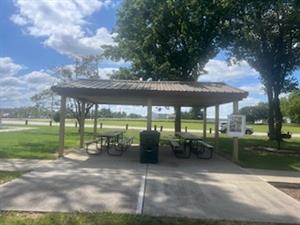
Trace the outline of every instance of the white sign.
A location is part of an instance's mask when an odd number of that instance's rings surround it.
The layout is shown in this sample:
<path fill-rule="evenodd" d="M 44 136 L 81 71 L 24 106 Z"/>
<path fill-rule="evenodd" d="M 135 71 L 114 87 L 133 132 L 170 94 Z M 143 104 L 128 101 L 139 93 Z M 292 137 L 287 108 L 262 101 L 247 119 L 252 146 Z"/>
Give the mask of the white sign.
<path fill-rule="evenodd" d="M 246 124 L 246 119 L 245 115 L 230 115 L 229 117 L 228 115 L 227 133 L 229 136 L 234 137 L 240 137 L 244 135 L 245 134 Z"/>

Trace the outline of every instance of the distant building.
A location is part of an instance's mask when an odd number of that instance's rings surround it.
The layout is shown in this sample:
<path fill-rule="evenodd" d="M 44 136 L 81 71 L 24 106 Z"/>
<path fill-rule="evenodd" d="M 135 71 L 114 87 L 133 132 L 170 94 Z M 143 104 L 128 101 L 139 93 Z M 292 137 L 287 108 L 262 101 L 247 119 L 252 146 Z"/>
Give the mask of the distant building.
<path fill-rule="evenodd" d="M 262 124 L 267 124 L 268 123 L 267 119 L 259 119 L 261 120 L 256 120 L 255 119 L 254 124 L 259 124 L 257 125 Z"/>
<path fill-rule="evenodd" d="M 175 118 L 175 114 L 160 113 L 157 113 L 153 112 L 152 114 L 152 118 L 155 119 L 173 119 Z"/>

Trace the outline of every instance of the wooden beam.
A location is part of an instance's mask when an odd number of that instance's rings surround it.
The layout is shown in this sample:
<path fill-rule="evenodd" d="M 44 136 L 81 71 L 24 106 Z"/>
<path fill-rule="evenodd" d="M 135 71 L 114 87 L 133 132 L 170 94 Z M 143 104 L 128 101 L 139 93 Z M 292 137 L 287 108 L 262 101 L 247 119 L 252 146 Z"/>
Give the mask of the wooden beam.
<path fill-rule="evenodd" d="M 149 99 L 147 101 L 147 130 L 150 131 L 152 127 L 152 101 L 153 100 Z"/>
<path fill-rule="evenodd" d="M 215 134 L 214 132 L 215 136 L 215 150 L 218 150 L 219 148 L 219 129 L 218 131 L 219 127 L 219 105 L 216 105 L 215 108 L 215 128 L 214 130 Z"/>
<path fill-rule="evenodd" d="M 98 104 L 95 104 L 94 119 L 94 126 L 93 133 L 95 139 L 97 135 L 97 127 L 98 113 Z"/>
<path fill-rule="evenodd" d="M 236 162 L 240 161 L 239 160 L 239 144 L 238 137 L 233 137 L 233 160 Z M 233 104 L 233 113 L 234 115 L 238 114 L 238 101 L 234 101 Z"/>
<path fill-rule="evenodd" d="M 81 113 L 80 124 L 81 124 L 80 131 L 80 148 L 83 148 L 84 144 L 84 135 L 85 119 L 85 105 L 86 105 L 84 101 L 82 101 Z"/>
<path fill-rule="evenodd" d="M 206 140 L 207 135 L 206 130 L 207 132 L 207 110 L 206 106 L 203 110 L 203 139 Z"/>
<path fill-rule="evenodd" d="M 174 107 L 175 113 L 175 133 L 177 132 L 181 132 L 181 108 L 180 106 L 176 106 Z"/>
<path fill-rule="evenodd" d="M 64 154 L 64 142 L 65 130 L 65 126 L 66 108 L 66 98 L 65 96 L 61 96 L 60 114 L 60 120 L 59 137 L 59 147 L 58 151 L 59 157 L 62 157 Z"/>

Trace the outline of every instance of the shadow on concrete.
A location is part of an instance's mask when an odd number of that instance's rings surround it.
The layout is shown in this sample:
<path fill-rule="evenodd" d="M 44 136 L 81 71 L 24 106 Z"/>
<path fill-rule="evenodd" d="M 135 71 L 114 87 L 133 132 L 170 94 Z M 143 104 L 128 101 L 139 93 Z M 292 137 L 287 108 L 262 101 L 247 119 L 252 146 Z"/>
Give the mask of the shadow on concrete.
<path fill-rule="evenodd" d="M 188 159 L 176 159 L 169 149 L 162 149 L 160 153 L 160 163 L 152 165 L 140 164 L 138 147 L 134 147 L 121 157 L 111 157 L 104 152 L 97 156 L 88 156 L 82 151 L 75 151 L 52 163 L 46 164 L 16 180 L 0 186 L 0 210 L 43 211 L 78 211 L 101 212 L 106 211 L 126 213 L 136 213 L 137 205 L 143 176 L 147 174 L 143 213 L 151 215 L 177 216 L 182 217 L 238 220 L 261 221 L 289 223 L 300 223 L 300 203 L 255 176 L 249 174 L 238 166 L 216 155 L 212 160 L 200 160 L 195 157 Z"/>

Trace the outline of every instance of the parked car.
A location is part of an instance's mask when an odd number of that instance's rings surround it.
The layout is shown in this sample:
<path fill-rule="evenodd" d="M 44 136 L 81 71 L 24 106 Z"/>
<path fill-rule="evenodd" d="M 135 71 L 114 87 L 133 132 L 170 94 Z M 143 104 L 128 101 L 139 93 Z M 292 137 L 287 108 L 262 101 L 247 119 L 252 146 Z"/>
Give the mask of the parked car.
<path fill-rule="evenodd" d="M 227 122 L 222 122 L 219 127 L 219 131 L 222 133 L 226 133 L 227 131 Z M 250 135 L 253 134 L 253 129 L 248 127 L 246 127 L 245 132 L 246 135 Z"/>

